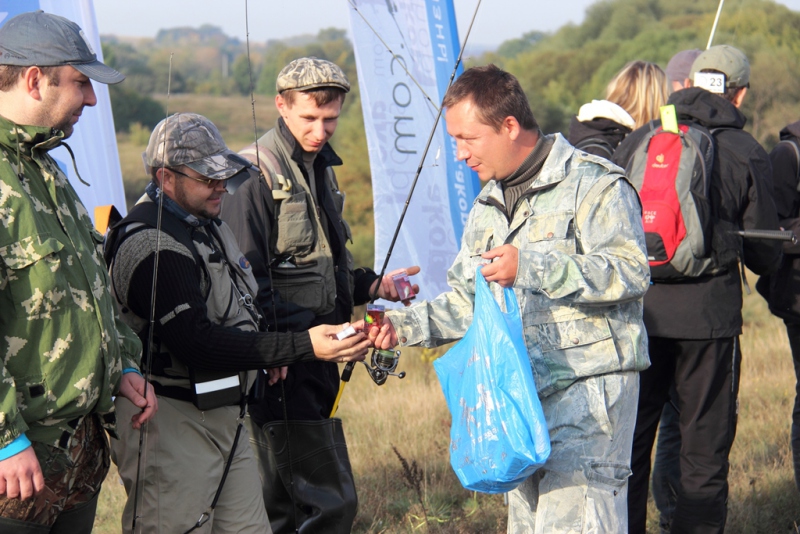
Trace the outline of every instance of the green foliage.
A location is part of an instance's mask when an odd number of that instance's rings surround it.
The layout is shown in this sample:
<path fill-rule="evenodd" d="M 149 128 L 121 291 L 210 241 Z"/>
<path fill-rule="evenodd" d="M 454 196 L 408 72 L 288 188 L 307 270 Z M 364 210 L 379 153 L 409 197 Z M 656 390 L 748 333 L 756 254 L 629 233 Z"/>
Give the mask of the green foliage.
<path fill-rule="evenodd" d="M 140 94 L 134 90 L 126 88 L 123 84 L 109 86 L 109 92 L 112 105 L 112 110 L 116 132 L 127 132 L 133 123 L 143 125 L 151 129 L 165 116 L 165 110 L 158 102 L 148 96 Z"/>
<path fill-rule="evenodd" d="M 501 44 L 496 53 L 502 57 L 514 57 L 529 50 L 548 35 L 546 33 L 538 31 L 533 31 L 525 33 L 521 38 L 510 39 Z"/>
<path fill-rule="evenodd" d="M 604 97 L 606 83 L 629 61 L 640 59 L 655 62 L 663 68 L 674 53 L 689 48 L 705 48 L 718 4 L 717 0 L 605 0 L 588 7 L 584 24 L 566 26 L 550 35 L 533 32 L 502 44 L 496 53 L 485 54 L 476 64 L 498 63 L 518 77 L 529 98 L 534 113 L 544 131 L 566 131 L 570 118 L 584 102 Z M 800 54 L 800 14 L 769 0 L 740 0 L 725 4 L 713 44 L 730 44 L 743 50 L 749 57 L 752 69 L 751 88 L 743 109 L 749 120 L 748 128 L 760 142 L 774 143 L 778 130 L 799 115 L 800 72 L 797 59 Z"/>
<path fill-rule="evenodd" d="M 359 265 L 373 264 L 373 217 L 370 172 L 354 54 L 344 29 L 325 28 L 316 35 L 251 44 L 249 62 L 246 43 L 230 38 L 214 25 L 197 28 L 176 28 L 161 30 L 156 38 L 124 42 L 114 37 L 104 39 L 103 50 L 107 62 L 128 76 L 123 84 L 111 88 L 117 128 L 125 132 L 133 121 L 150 128 L 164 116 L 163 108 L 154 108 L 144 95 L 158 95 L 161 103 L 169 85 L 172 100 L 181 93 L 195 93 L 187 102 L 203 102 L 203 106 L 182 109 L 205 114 L 219 126 L 224 137 L 239 148 L 253 139 L 253 125 L 249 116 L 250 70 L 255 88 L 257 113 L 270 112 L 269 120 L 258 119 L 261 134 L 274 124 L 275 81 L 280 70 L 293 59 L 311 55 L 340 64 L 352 84 L 332 144 L 346 164 L 336 171 L 342 188 L 348 194 L 344 212 L 353 229 L 354 241 L 351 248 Z M 495 63 L 518 76 L 543 132 L 566 131 L 570 119 L 584 102 L 604 97 L 607 83 L 627 62 L 641 58 L 665 67 L 672 54 L 687 48 L 705 48 L 719 0 L 603 0 L 589 7 L 583 24 L 566 26 L 550 34 L 534 30 L 502 44 L 496 52 L 487 52 L 469 65 Z M 751 60 L 752 82 L 743 110 L 748 119 L 747 128 L 769 149 L 777 139 L 777 131 L 800 114 L 800 15 L 769 0 L 729 0 L 725 5 L 714 42 L 730 44 L 742 49 Z M 170 103 L 170 112 L 179 111 Z"/>

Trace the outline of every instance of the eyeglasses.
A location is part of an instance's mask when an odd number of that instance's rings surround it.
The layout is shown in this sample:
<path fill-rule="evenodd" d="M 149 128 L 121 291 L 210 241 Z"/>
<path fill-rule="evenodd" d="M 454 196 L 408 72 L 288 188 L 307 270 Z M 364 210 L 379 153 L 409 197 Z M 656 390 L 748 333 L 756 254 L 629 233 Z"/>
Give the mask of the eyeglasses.
<path fill-rule="evenodd" d="M 227 180 L 221 180 L 209 178 L 198 178 L 187 174 L 182 172 L 175 169 L 169 168 L 170 172 L 184 176 L 205 185 L 209 188 L 213 188 L 220 184 L 225 185 L 227 182 Z"/>

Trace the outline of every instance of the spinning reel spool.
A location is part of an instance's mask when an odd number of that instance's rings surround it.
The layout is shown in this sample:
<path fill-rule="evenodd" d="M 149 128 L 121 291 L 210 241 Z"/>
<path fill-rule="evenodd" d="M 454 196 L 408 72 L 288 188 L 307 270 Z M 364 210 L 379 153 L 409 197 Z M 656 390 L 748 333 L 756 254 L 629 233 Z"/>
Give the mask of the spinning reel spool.
<path fill-rule="evenodd" d="M 406 376 L 406 372 L 395 373 L 399 362 L 400 351 L 374 349 L 371 356 L 371 366 L 365 362 L 361 362 L 365 365 L 370 376 L 377 385 L 383 385 L 389 376 L 395 376 L 402 380 Z"/>

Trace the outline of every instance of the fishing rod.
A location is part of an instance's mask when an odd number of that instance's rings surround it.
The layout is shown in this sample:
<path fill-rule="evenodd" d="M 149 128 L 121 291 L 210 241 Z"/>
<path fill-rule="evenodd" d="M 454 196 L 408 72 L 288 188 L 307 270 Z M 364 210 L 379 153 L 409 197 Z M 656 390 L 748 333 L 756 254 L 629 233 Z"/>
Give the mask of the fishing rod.
<path fill-rule="evenodd" d="M 363 20 L 366 25 L 378 39 L 387 51 L 391 54 L 393 59 L 398 59 L 398 63 L 416 86 L 417 86 L 425 98 L 438 113 L 439 108 L 436 104 L 426 92 L 422 86 L 406 67 L 404 58 L 395 53 L 373 26 L 369 22 L 362 12 L 358 8 L 353 0 L 348 0 L 348 2 L 352 8 L 359 16 Z M 390 13 L 396 25 L 398 25 L 398 31 L 405 42 L 405 39 L 394 15 L 396 11 L 392 12 L 390 8 Z"/>
<path fill-rule="evenodd" d="M 158 203 L 156 229 L 156 246 L 154 255 L 153 278 L 150 297 L 150 311 L 148 323 L 147 344 L 144 369 L 145 373 L 145 380 L 143 396 L 146 400 L 152 376 L 151 370 L 152 366 L 154 342 L 155 314 L 161 238 L 163 203 L 164 193 L 158 194 Z M 137 525 L 139 497 L 144 492 L 143 481 L 140 486 L 142 469 L 143 451 L 146 447 L 149 422 L 145 422 L 140 429 L 137 459 L 136 477 L 134 487 L 134 501 L 132 515 L 132 532 L 135 534 Z M 171 83 L 173 59 L 174 53 L 170 53 L 168 71 L 168 79 L 165 109 L 164 136 L 162 143 L 162 162 L 161 166 L 162 176 L 166 167 L 166 151 L 167 129 L 169 125 L 169 104 L 171 92 Z"/>
<path fill-rule="evenodd" d="M 378 298 L 380 283 L 384 276 L 411 200 L 423 168 L 425 160 L 435 135 L 438 124 L 443 112 L 443 105 L 437 106 L 437 112 L 407 197 L 392 238 L 374 290 L 370 295 L 370 304 Z M 374 349 L 371 360 L 372 366 L 363 361 L 371 377 L 378 385 L 382 385 L 386 379 L 396 368 L 399 357 L 399 351 L 383 351 Z M 478 0 L 457 58 L 448 81 L 447 89 L 452 85 L 462 60 L 465 49 L 482 1 Z M 336 412 L 345 387 L 351 377 L 356 362 L 348 362 L 342 372 L 340 386 L 331 414 L 331 418 Z M 406 375 L 403 373 L 397 377 L 401 378 Z M 353 0 L 347 0 L 352 4 Z"/>
<path fill-rule="evenodd" d="M 253 126 L 256 167 L 260 179 L 265 179 L 262 169 L 258 142 L 259 138 L 257 124 L 254 93 L 254 85 L 250 47 L 249 17 L 248 10 L 248 0 L 245 1 L 246 43 L 249 83 L 250 100 Z M 289 493 L 292 504 L 295 532 L 299 523 L 294 480 L 294 465 L 290 440 L 290 431 L 288 415 L 288 401 L 285 390 L 284 379 L 279 379 L 281 391 L 284 425 L 286 433 L 286 448 L 289 467 Z M 276 329 L 278 324 L 272 269 L 268 268 L 267 273 L 270 285 L 270 292 L 272 308 L 273 323 Z M 265 247 L 266 265 L 272 265 L 272 261 L 270 247 Z M 263 371 L 259 371 L 259 380 L 264 380 Z M 260 386 L 256 384 L 256 389 Z"/>
<path fill-rule="evenodd" d="M 707 46 L 707 50 L 711 47 L 721 13 L 724 4 L 724 0 L 720 0 L 711 32 L 708 41 Z"/>

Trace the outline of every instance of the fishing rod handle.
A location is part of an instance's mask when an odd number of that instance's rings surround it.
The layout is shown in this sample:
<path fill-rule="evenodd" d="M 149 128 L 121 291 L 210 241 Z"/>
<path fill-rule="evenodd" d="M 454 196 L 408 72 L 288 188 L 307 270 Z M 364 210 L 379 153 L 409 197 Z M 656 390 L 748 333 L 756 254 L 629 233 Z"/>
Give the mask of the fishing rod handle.
<path fill-rule="evenodd" d="M 794 233 L 795 232 L 782 230 L 741 230 L 736 233 L 746 239 L 763 239 L 784 241 L 788 241 L 794 244 L 798 241 Z"/>

